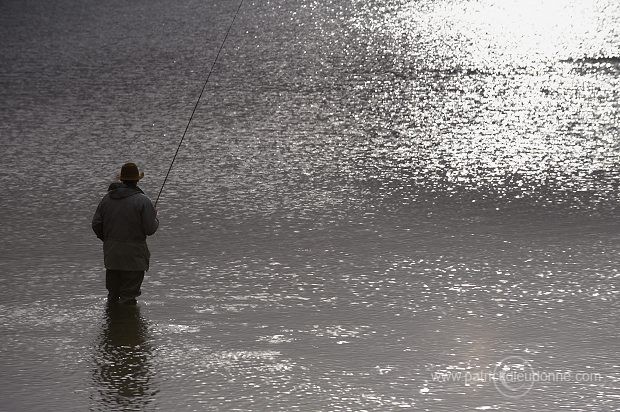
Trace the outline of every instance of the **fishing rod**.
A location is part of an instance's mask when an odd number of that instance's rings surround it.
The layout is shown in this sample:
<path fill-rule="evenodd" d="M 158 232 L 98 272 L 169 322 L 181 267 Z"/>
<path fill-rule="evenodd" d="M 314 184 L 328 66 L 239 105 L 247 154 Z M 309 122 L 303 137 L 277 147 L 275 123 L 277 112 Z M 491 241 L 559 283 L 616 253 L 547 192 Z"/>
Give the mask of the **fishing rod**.
<path fill-rule="evenodd" d="M 155 204 L 157 208 L 157 204 L 168 178 L 180 149 L 199 104 L 211 76 L 213 72 L 218 59 L 228 37 L 232 27 L 241 9 L 244 0 L 241 0 L 228 28 L 209 72 L 203 85 L 200 93 L 191 114 L 176 150 L 157 197 Z"/>

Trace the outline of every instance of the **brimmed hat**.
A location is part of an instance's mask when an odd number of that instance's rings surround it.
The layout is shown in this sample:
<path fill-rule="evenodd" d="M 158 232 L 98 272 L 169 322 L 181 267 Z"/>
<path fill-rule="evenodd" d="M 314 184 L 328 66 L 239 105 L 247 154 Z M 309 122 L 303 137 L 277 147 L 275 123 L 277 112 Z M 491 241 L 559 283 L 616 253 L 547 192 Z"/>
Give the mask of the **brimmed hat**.
<path fill-rule="evenodd" d="M 121 169 L 120 175 L 118 176 L 119 180 L 124 181 L 138 181 L 144 177 L 144 173 L 139 171 L 137 165 L 134 163 L 129 162 L 124 164 Z"/>

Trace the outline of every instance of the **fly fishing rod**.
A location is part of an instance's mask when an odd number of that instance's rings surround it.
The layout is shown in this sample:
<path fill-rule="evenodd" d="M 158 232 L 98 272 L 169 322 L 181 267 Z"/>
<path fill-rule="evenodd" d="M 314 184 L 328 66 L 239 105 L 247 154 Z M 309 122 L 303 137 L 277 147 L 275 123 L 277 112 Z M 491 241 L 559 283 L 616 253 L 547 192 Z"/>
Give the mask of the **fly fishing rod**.
<path fill-rule="evenodd" d="M 180 149 L 199 104 L 216 64 L 234 23 L 241 9 L 244 0 L 241 0 L 228 28 L 215 58 L 197 99 L 179 143 L 176 150 L 157 197 L 155 204 L 157 208 L 157 204 L 168 178 Z"/>

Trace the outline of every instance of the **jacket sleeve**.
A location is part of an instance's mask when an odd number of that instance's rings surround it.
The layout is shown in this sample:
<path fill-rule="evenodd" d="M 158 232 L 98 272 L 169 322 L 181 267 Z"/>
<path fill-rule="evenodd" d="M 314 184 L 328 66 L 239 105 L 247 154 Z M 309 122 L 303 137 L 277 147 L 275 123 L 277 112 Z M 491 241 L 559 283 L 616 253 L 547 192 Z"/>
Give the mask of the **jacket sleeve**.
<path fill-rule="evenodd" d="M 96 235 L 99 239 L 104 240 L 103 226 L 102 205 L 103 201 L 99 203 L 99 204 L 92 219 L 92 225 L 91 223 L 92 228 Z"/>
<path fill-rule="evenodd" d="M 146 198 L 144 203 L 144 207 L 142 211 L 142 225 L 144 232 L 147 236 L 153 235 L 157 230 L 159 225 L 159 221 L 156 215 L 156 211 L 150 199 Z"/>

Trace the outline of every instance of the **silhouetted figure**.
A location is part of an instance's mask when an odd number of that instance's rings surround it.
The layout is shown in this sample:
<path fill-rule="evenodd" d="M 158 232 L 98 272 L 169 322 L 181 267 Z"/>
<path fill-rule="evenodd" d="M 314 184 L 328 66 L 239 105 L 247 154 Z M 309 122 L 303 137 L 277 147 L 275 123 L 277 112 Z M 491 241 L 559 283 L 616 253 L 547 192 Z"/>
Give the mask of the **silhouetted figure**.
<path fill-rule="evenodd" d="M 138 181 L 144 176 L 134 163 L 127 163 L 122 166 L 119 178 L 121 182 L 111 184 L 108 191 L 99 204 L 92 220 L 92 227 L 98 238 L 103 241 L 104 259 L 106 270 L 106 287 L 108 291 L 108 302 L 112 303 L 119 302 L 125 304 L 136 304 L 136 297 L 141 294 L 141 287 L 144 277 L 144 272 L 148 270 L 149 266 L 150 253 L 146 242 L 146 237 L 155 233 L 159 224 L 154 206 L 151 201 L 137 185 Z"/>
<path fill-rule="evenodd" d="M 144 410 L 145 406 L 152 400 L 156 392 L 153 388 L 153 371 L 151 367 L 152 349 L 149 343 L 148 328 L 140 313 L 140 308 L 135 306 L 109 305 L 106 311 L 106 317 L 102 332 L 99 337 L 95 359 L 96 368 L 93 372 L 93 378 L 96 389 L 99 393 L 102 405 L 94 410 Z"/>

